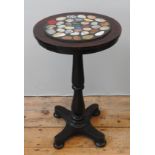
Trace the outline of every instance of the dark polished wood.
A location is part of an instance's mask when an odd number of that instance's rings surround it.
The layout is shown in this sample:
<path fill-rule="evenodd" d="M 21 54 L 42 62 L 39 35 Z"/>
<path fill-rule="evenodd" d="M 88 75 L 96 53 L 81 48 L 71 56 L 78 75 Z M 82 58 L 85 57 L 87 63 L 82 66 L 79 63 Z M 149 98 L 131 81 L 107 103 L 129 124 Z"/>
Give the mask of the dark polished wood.
<path fill-rule="evenodd" d="M 56 106 L 55 109 L 54 116 L 57 118 L 62 118 L 66 121 L 66 125 L 64 129 L 57 135 L 55 137 L 54 147 L 58 149 L 62 148 L 63 147 L 66 140 L 71 137 L 75 135 L 79 135 L 80 134 L 85 135 L 90 138 L 95 142 L 96 146 L 100 147 L 105 146 L 106 142 L 104 134 L 97 130 L 91 125 L 90 120 L 92 116 L 97 116 L 101 113 L 97 104 L 93 104 L 90 106 L 86 108 L 85 107 L 82 90 L 84 89 L 84 79 L 83 58 L 83 54 L 88 54 L 98 52 L 106 49 L 110 47 L 116 43 L 121 33 L 121 27 L 119 23 L 115 20 L 107 16 L 97 14 L 93 13 L 77 12 L 71 12 L 73 13 L 58 14 L 60 15 L 51 16 L 42 20 L 35 25 L 34 30 L 34 35 L 35 37 L 38 41 L 40 45 L 49 50 L 52 51 L 64 54 L 72 54 L 73 56 L 72 82 L 72 87 L 74 91 L 73 101 L 72 102 L 71 111 L 61 106 Z M 48 37 L 45 33 L 43 28 L 47 20 L 51 18 L 52 17 L 56 17 L 61 15 L 65 15 L 68 14 L 87 14 L 96 15 L 100 17 L 102 17 L 108 20 L 108 21 L 111 25 L 111 30 L 107 35 L 92 41 L 91 40 L 83 42 L 77 43 L 73 42 L 69 43 L 70 42 L 61 41 Z"/>
<path fill-rule="evenodd" d="M 73 57 L 73 62 L 72 79 L 72 87 L 74 90 L 74 95 L 72 105 L 72 111 L 74 115 L 75 113 L 75 117 L 78 116 L 78 117 L 82 117 L 84 113 L 85 109 L 85 107 L 84 103 L 82 90 L 84 89 L 84 76 L 83 63 L 83 59 L 82 54 L 74 54 Z"/>

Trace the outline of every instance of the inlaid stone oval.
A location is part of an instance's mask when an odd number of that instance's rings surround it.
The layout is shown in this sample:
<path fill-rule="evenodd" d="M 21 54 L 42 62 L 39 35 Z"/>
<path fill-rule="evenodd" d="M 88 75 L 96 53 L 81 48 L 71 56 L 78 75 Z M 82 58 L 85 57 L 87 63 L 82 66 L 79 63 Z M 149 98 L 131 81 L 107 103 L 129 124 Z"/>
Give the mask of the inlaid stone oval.
<path fill-rule="evenodd" d="M 87 27 L 82 29 L 85 31 L 88 31 L 93 30 L 91 28 Z"/>
<path fill-rule="evenodd" d="M 100 27 L 100 30 L 109 30 L 111 28 L 108 26 L 103 26 L 105 27 Z"/>
<path fill-rule="evenodd" d="M 57 21 L 56 25 L 59 25 L 57 26 L 62 25 L 65 23 L 62 21 L 58 22 Z"/>
<path fill-rule="evenodd" d="M 99 31 L 96 29 L 92 29 L 90 32 L 90 34 L 94 34 Z"/>
<path fill-rule="evenodd" d="M 91 25 L 98 25 L 98 22 L 91 22 Z"/>
<path fill-rule="evenodd" d="M 76 29 L 73 31 L 77 32 L 81 32 L 83 30 L 81 29 Z"/>
<path fill-rule="evenodd" d="M 78 35 L 79 35 L 79 32 L 74 32 L 70 34 L 73 36 Z"/>
<path fill-rule="evenodd" d="M 81 35 L 86 35 L 90 33 L 87 31 L 83 31 L 82 30 Z"/>
<path fill-rule="evenodd" d="M 66 34 L 70 34 L 73 33 L 73 30 L 66 30 L 65 32 Z"/>
<path fill-rule="evenodd" d="M 46 33 L 51 35 L 55 33 L 57 32 L 53 29 L 46 29 Z"/>
<path fill-rule="evenodd" d="M 77 25 L 74 25 L 74 28 L 77 29 L 81 29 L 81 26 Z"/>
<path fill-rule="evenodd" d="M 75 27 L 81 27 L 81 24 L 79 22 L 75 22 L 71 24 Z"/>
<path fill-rule="evenodd" d="M 89 40 L 93 38 L 95 36 L 91 35 L 86 35 L 82 37 L 84 40 Z"/>
<path fill-rule="evenodd" d="M 57 32 L 64 32 L 66 30 L 62 29 L 57 29 Z"/>
<path fill-rule="evenodd" d="M 75 21 L 73 20 L 75 19 L 66 19 L 65 21 L 70 23 L 71 22 Z"/>
<path fill-rule="evenodd" d="M 102 36 L 104 33 L 104 31 L 99 31 L 101 32 L 98 32 L 94 35 L 97 36 Z"/>
<path fill-rule="evenodd" d="M 55 25 L 56 24 L 56 20 L 54 19 L 50 19 L 52 20 L 48 20 L 47 23 L 50 25 Z"/>
<path fill-rule="evenodd" d="M 63 25 L 59 25 L 56 27 L 61 28 L 65 28 L 67 26 Z"/>
<path fill-rule="evenodd" d="M 76 15 L 67 15 L 67 18 L 69 18 L 73 19 L 77 17 Z"/>
<path fill-rule="evenodd" d="M 106 20 L 102 18 L 96 18 L 95 20 L 98 22 L 105 22 Z"/>
<path fill-rule="evenodd" d="M 60 32 L 53 34 L 53 37 L 61 37 L 65 36 L 65 33 L 58 33 Z"/>
<path fill-rule="evenodd" d="M 86 18 L 83 20 L 87 22 L 92 22 L 93 20 Z"/>
<path fill-rule="evenodd" d="M 88 22 L 81 22 L 82 25 L 88 25 L 90 23 Z"/>
<path fill-rule="evenodd" d="M 65 23 L 66 26 L 72 26 L 72 23 L 66 22 L 68 23 Z"/>
<path fill-rule="evenodd" d="M 74 36 L 73 39 L 76 40 L 81 40 L 81 37 L 79 36 Z"/>
<path fill-rule="evenodd" d="M 75 18 L 74 20 L 77 22 L 81 22 L 84 21 L 83 18 Z"/>
<path fill-rule="evenodd" d="M 90 19 L 95 19 L 97 17 L 93 15 L 91 15 L 86 16 Z"/>
<path fill-rule="evenodd" d="M 99 24 L 102 26 L 109 26 L 109 22 L 104 22 Z"/>
<path fill-rule="evenodd" d="M 102 26 L 97 25 L 93 25 L 92 28 L 94 29 L 98 29 Z"/>
<path fill-rule="evenodd" d="M 76 17 L 81 18 L 86 18 L 86 16 L 84 15 L 79 15 Z"/>
<path fill-rule="evenodd" d="M 74 29 L 74 27 L 70 26 L 66 26 L 65 29 L 70 30 Z"/>
<path fill-rule="evenodd" d="M 66 17 L 59 17 L 55 19 L 58 21 L 62 21 L 66 19 Z"/>

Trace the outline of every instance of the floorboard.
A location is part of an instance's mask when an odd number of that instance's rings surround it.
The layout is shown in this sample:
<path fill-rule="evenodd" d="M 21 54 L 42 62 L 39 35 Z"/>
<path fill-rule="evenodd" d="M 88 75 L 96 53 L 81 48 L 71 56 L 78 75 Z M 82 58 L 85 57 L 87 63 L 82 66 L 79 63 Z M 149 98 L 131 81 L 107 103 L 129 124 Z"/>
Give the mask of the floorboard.
<path fill-rule="evenodd" d="M 84 98 L 86 105 L 86 107 L 93 103 L 98 103 L 100 107 L 101 113 L 99 117 L 92 118 L 92 124 L 99 130 L 105 133 L 106 137 L 107 143 L 106 147 L 102 148 L 97 148 L 91 140 L 84 136 L 77 136 L 70 139 L 65 143 L 65 147 L 60 150 L 56 150 L 53 146 L 53 139 L 56 134 L 63 129 L 65 124 L 63 119 L 56 119 L 52 116 L 53 114 L 54 106 L 59 104 L 66 107 L 70 109 L 71 102 L 72 98 L 70 97 L 25 97 L 25 155 L 104 155 L 129 155 L 130 145 L 130 100 L 129 96 L 89 96 Z"/>

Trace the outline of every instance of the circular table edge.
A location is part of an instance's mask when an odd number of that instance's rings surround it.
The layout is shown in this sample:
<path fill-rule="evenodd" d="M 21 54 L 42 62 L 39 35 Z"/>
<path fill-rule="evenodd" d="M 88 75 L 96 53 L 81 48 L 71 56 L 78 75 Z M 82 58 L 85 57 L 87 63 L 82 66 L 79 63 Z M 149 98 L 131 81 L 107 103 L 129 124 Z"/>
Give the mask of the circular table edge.
<path fill-rule="evenodd" d="M 42 46 L 48 50 L 59 53 L 66 54 L 72 54 L 76 53 L 89 54 L 101 51 L 111 47 L 111 46 L 115 44 L 120 36 L 122 29 L 120 24 L 114 19 L 108 16 L 107 16 L 100 14 L 88 12 L 71 12 L 67 13 L 63 13 L 51 16 L 48 17 L 43 19 L 36 24 L 35 25 L 33 29 L 33 32 L 35 37 L 41 46 Z M 107 19 L 111 26 L 111 30 L 107 35 L 97 39 L 83 42 L 65 42 L 50 38 L 51 37 L 48 37 L 44 31 L 43 26 L 44 26 L 46 21 L 52 17 L 57 17 L 61 15 L 68 15 L 71 14 L 84 14 L 88 15 L 89 14 L 94 15 Z"/>

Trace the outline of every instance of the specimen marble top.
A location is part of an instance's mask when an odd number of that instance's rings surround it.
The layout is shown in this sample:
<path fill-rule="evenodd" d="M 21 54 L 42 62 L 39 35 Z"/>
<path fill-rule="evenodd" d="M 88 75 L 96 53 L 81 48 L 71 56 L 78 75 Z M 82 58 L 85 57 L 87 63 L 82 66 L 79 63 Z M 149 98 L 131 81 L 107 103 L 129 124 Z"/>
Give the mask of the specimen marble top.
<path fill-rule="evenodd" d="M 57 39 L 63 41 L 76 42 L 87 41 L 97 39 L 101 37 L 103 37 L 110 32 L 111 29 L 110 24 L 105 18 L 95 15 L 90 14 L 86 14 L 82 13 L 84 14 L 68 14 L 62 15 L 55 17 L 51 17 L 50 20 L 49 18 L 45 24 L 44 30 L 46 34 L 47 35 L 52 38 L 55 39 Z"/>

